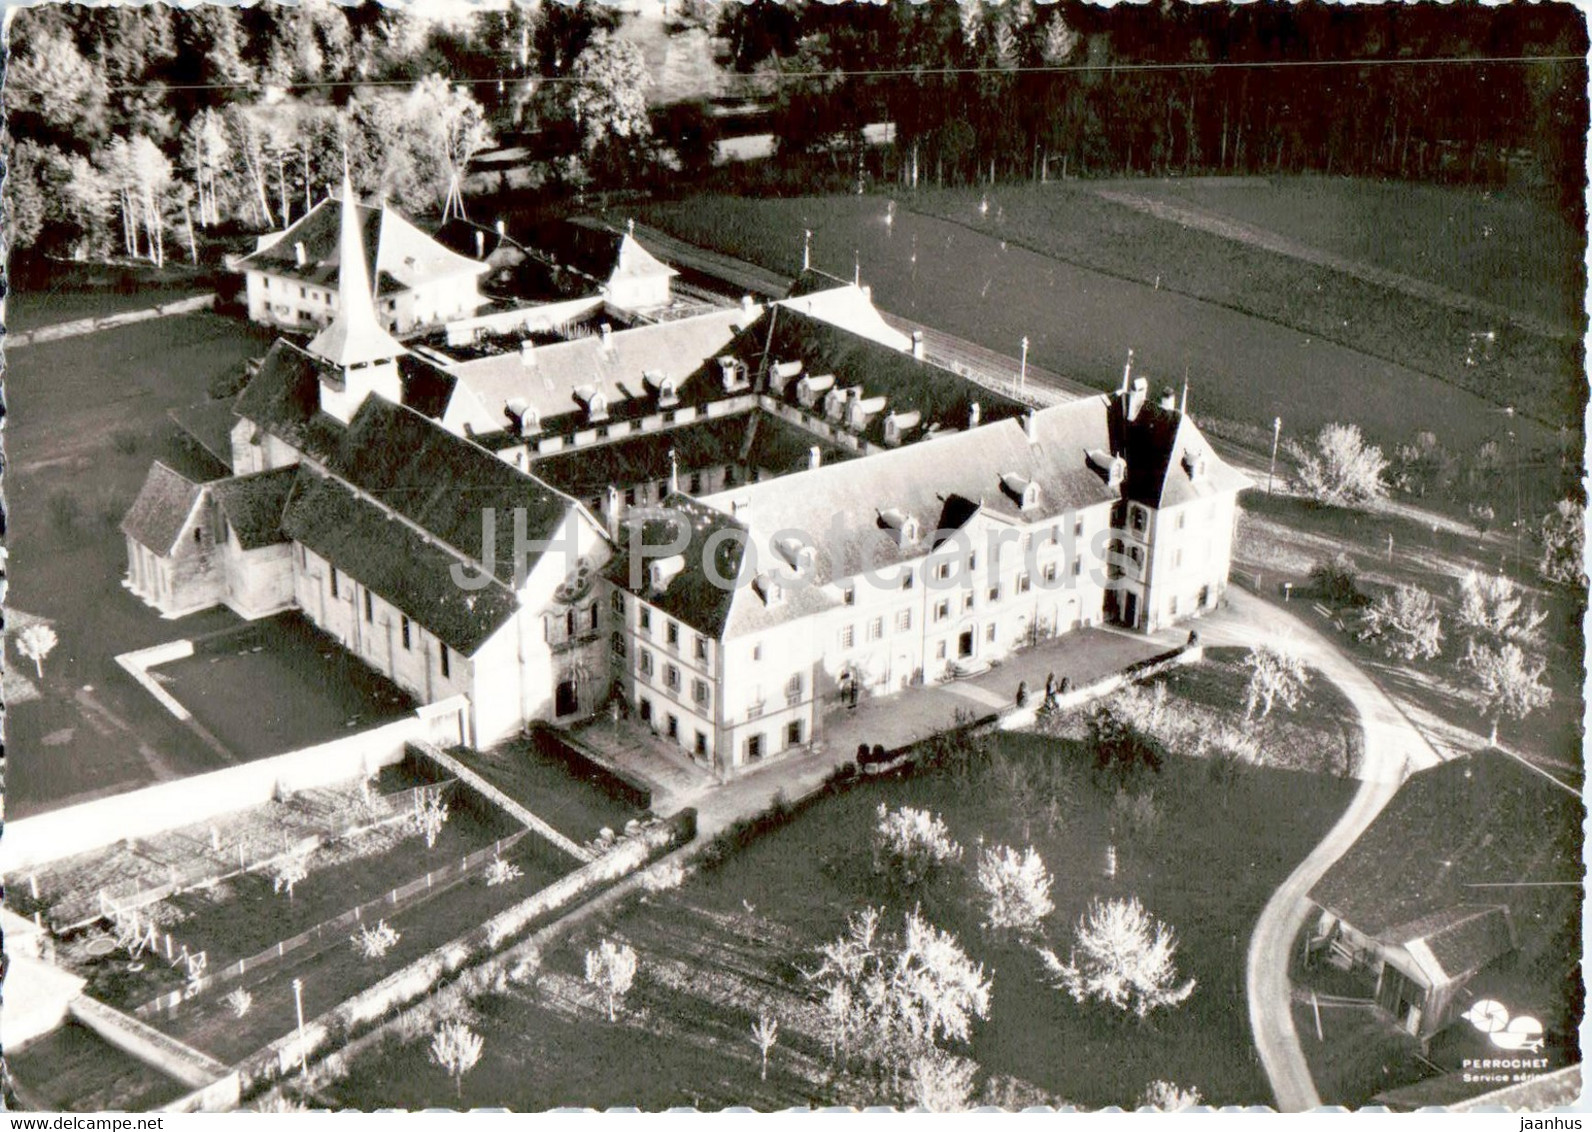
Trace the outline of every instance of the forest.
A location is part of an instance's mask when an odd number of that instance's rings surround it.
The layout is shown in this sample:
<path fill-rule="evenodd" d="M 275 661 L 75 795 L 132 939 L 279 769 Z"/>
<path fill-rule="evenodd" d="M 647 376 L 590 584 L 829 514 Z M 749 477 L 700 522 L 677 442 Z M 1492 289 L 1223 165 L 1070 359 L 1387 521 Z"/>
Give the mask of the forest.
<path fill-rule="evenodd" d="M 774 160 L 799 170 L 818 153 L 839 169 L 850 154 L 861 175 L 864 125 L 895 122 L 895 148 L 882 171 L 908 184 L 1078 176 L 1318 173 L 1544 188 L 1577 224 L 1583 204 L 1587 32 L 1571 5 L 1225 5 L 1162 3 L 1104 8 L 1068 2 L 826 4 L 815 0 L 678 0 L 664 8 L 665 29 L 709 34 L 724 74 L 718 95 L 659 107 L 641 48 L 625 38 L 624 15 L 594 0 L 510 6 L 444 25 L 400 8 L 308 3 L 235 8 L 41 6 L 15 14 L 6 86 L 9 248 L 73 257 L 166 259 L 168 241 L 197 261 L 205 235 L 273 230 L 300 214 L 349 168 L 360 192 L 404 201 L 409 211 L 437 216 L 462 209 L 469 163 L 492 146 L 523 145 L 542 162 L 551 191 L 620 186 L 675 190 L 707 175 L 727 104 L 753 111 L 777 139 Z"/>

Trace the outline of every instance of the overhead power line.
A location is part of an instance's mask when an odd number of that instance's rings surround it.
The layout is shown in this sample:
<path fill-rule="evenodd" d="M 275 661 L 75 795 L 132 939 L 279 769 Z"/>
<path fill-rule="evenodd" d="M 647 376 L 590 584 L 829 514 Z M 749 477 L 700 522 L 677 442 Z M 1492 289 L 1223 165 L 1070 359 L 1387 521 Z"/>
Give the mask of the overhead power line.
<path fill-rule="evenodd" d="M 859 78 L 923 78 L 977 76 L 1007 77 L 1020 75 L 1071 74 L 1122 74 L 1168 72 L 1210 72 L 1235 70 L 1332 69 L 1429 66 L 1433 67 L 1587 63 L 1584 55 L 1495 55 L 1491 56 L 1432 56 L 1403 58 L 1359 59 L 1149 62 L 1091 63 L 1004 67 L 997 66 L 951 67 L 916 66 L 866 69 L 822 69 L 752 74 L 743 77 L 781 82 Z M 349 79 L 285 83 L 159 83 L 119 84 L 106 87 L 107 94 L 149 90 L 181 91 L 214 90 L 286 91 L 368 87 L 411 87 L 418 79 Z M 569 74 L 507 73 L 488 77 L 448 78 L 452 85 L 491 85 L 533 82 L 555 84 L 582 81 Z M 12 93 L 44 94 L 50 91 L 7 84 Z"/>

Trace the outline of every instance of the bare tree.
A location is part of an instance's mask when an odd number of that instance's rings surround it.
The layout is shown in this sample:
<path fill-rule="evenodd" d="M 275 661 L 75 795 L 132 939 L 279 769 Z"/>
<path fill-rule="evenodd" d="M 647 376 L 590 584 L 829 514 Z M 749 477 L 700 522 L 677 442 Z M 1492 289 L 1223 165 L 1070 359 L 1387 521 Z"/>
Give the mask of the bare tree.
<path fill-rule="evenodd" d="M 777 1042 L 779 1028 L 777 1020 L 767 1009 L 760 1011 L 758 1021 L 751 1029 L 752 1038 L 759 1050 L 761 1058 L 760 1080 L 766 1081 L 767 1077 L 769 1053 Z"/>
<path fill-rule="evenodd" d="M 300 852 L 281 857 L 272 866 L 273 891 L 279 893 L 285 890 L 292 902 L 296 884 L 302 882 L 308 875 L 308 853 Z"/>
<path fill-rule="evenodd" d="M 58 643 L 57 635 L 49 625 L 42 622 L 35 622 L 22 629 L 17 635 L 17 648 L 22 655 L 35 663 L 37 677 L 42 681 L 42 664 Z"/>
<path fill-rule="evenodd" d="M 1173 1082 L 1162 1080 L 1151 1081 L 1146 1088 L 1140 1103 L 1140 1108 L 1151 1108 L 1164 1112 L 1176 1112 L 1199 1106 L 1203 1103 L 1203 1098 L 1197 1088 L 1185 1088 Z"/>
<path fill-rule="evenodd" d="M 617 1006 L 631 988 L 638 966 L 638 955 L 629 945 L 606 939 L 600 942 L 598 947 L 585 953 L 585 980 L 604 997 L 610 1022 L 616 1021 Z"/>
<path fill-rule="evenodd" d="M 1177 945 L 1174 930 L 1150 915 L 1136 897 L 1095 900 L 1077 924 L 1075 947 L 1065 963 L 1050 949 L 1039 949 L 1039 955 L 1058 986 L 1079 1003 L 1099 1001 L 1144 1020 L 1156 1009 L 1176 1006 L 1191 996 L 1196 985 L 1192 978 L 1180 982 L 1174 959 Z"/>
<path fill-rule="evenodd" d="M 420 787 L 414 794 L 415 805 L 410 819 L 414 829 L 425 837 L 427 848 L 434 848 L 443 826 L 449 818 L 449 807 L 443 796 L 443 786 Z"/>
<path fill-rule="evenodd" d="M 1552 690 L 1540 682 L 1547 663 L 1542 657 L 1527 657 L 1517 644 L 1505 643 L 1498 647 L 1472 643 L 1467 653 L 1465 664 L 1473 672 L 1475 682 L 1470 694 L 1474 702 L 1492 722 L 1489 743 L 1496 744 L 1501 717 L 1506 715 L 1519 721 L 1551 701 Z"/>
<path fill-rule="evenodd" d="M 1245 661 L 1251 672 L 1246 690 L 1245 707 L 1245 721 L 1253 719 L 1258 706 L 1261 720 L 1267 718 L 1275 705 L 1279 703 L 1290 711 L 1297 707 L 1309 682 L 1309 674 L 1302 658 L 1291 649 L 1277 643 L 1265 642 L 1252 647 Z"/>
<path fill-rule="evenodd" d="M 1537 533 L 1542 546 L 1542 555 L 1539 561 L 1539 569 L 1544 578 L 1559 585 L 1585 586 L 1586 578 L 1584 565 L 1585 545 L 1585 525 L 1582 505 L 1571 499 L 1559 501 L 1540 524 Z"/>
<path fill-rule="evenodd" d="M 1440 652 L 1443 635 L 1440 612 L 1431 593 L 1415 585 L 1399 584 L 1392 589 L 1381 591 L 1365 611 L 1357 634 L 1361 640 L 1377 640 L 1388 655 L 1408 661 L 1435 657 Z"/>
<path fill-rule="evenodd" d="M 916 1106 L 930 1112 L 964 1112 L 972 1107 L 973 1088 L 978 1066 L 974 1061 L 934 1048 L 914 1056 L 909 1063 L 907 1072 L 909 1095 Z"/>
<path fill-rule="evenodd" d="M 446 1072 L 455 1082 L 457 1095 L 462 1096 L 462 1077 L 478 1063 L 483 1049 L 484 1039 L 461 1021 L 448 1021 L 439 1026 L 432 1036 L 429 1052 L 431 1061 Z"/>
<path fill-rule="evenodd" d="M 986 896 L 985 927 L 993 932 L 1025 936 L 1040 931 L 1043 919 L 1055 909 L 1051 897 L 1052 878 L 1036 850 L 1031 845 L 1021 852 L 1011 847 L 998 846 L 982 850 L 977 869 L 977 883 Z"/>

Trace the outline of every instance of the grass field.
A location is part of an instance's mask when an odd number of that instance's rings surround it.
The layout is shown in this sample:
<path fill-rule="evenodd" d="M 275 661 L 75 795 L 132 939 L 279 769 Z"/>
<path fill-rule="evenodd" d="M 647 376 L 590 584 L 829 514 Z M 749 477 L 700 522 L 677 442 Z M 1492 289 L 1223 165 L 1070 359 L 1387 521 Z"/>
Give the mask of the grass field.
<path fill-rule="evenodd" d="M 127 554 L 118 523 L 173 429 L 166 410 L 204 400 L 208 380 L 262 351 L 270 336 L 256 328 L 218 315 L 198 312 L 7 352 L 7 413 L 8 606 L 50 619 L 61 641 L 46 663 L 42 698 L 7 711 L 7 811 L 16 818 L 72 799 L 128 789 L 164 778 L 216 768 L 216 755 L 149 698 L 112 660 L 117 653 L 237 624 L 232 614 L 217 610 L 172 624 L 121 588 Z M 49 502 L 54 496 L 75 500 L 76 516 L 64 523 Z M 133 441 L 124 451 L 112 441 L 118 432 Z"/>
<path fill-rule="evenodd" d="M 1143 1027 L 1078 1006 L 1046 985 L 1033 950 L 984 937 L 970 877 L 978 839 L 1019 843 L 1024 832 L 999 788 L 952 773 L 875 780 L 824 800 L 672 894 L 651 897 L 547 956 L 538 979 L 476 1002 L 476 1027 L 486 1038 L 482 1063 L 464 1081 L 462 1104 L 533 1110 L 559 1104 L 639 1107 L 865 1103 L 869 1087 L 849 1075 L 834 1080 L 813 1023 L 802 967 L 811 968 L 816 947 L 840 931 L 849 912 L 870 903 L 886 906 L 888 923 L 919 901 L 932 922 L 953 930 L 994 978 L 990 1019 L 977 1026 L 970 1053 L 981 1064 L 986 1098 L 1063 1099 L 1091 1107 L 1134 1102 L 1150 1079 L 1169 1077 L 1220 1103 L 1268 1103 L 1270 1092 L 1252 1051 L 1242 987 L 1247 937 L 1266 897 L 1334 821 L 1354 788 L 1351 782 L 1294 771 L 1251 769 L 1224 795 L 1203 762 L 1174 756 L 1154 787 L 1165 817 L 1152 838 L 1123 848 L 1116 879 L 1101 876 L 1110 817 L 1088 774 L 1079 774 L 1076 802 L 1059 828 L 1032 832 L 1055 877 L 1056 910 L 1046 923 L 1050 944 L 1065 952 L 1078 914 L 1093 896 L 1133 892 L 1180 933 L 1179 967 L 1200 984 L 1187 1005 Z M 922 805 L 941 813 L 968 854 L 962 865 L 917 893 L 894 892 L 871 868 L 870 833 L 878 803 Z M 354 1106 L 434 1104 L 451 1097 L 420 1043 L 393 1043 L 356 1061 L 333 1095 Z M 626 938 L 642 957 L 636 985 L 617 1024 L 609 1025 L 580 983 L 580 956 L 599 932 Z M 749 1027 L 762 1007 L 772 1009 L 782 1023 L 767 1082 L 760 1081 Z M 1012 734 L 998 740 L 1003 755 L 1017 761 L 1083 757 L 1053 740 Z"/>
<path fill-rule="evenodd" d="M 788 274 L 799 270 L 803 228 L 813 230 L 814 264 L 849 279 L 856 261 L 881 306 L 1011 354 L 1028 335 L 1034 363 L 1102 389 L 1115 388 L 1130 347 L 1138 370 L 1158 385 L 1179 385 L 1187 371 L 1194 414 L 1268 426 L 1280 414 L 1288 435 L 1302 436 L 1333 420 L 1352 418 L 1376 441 L 1390 446 L 1428 428 L 1457 451 L 1472 451 L 1486 439 L 1502 439 L 1501 405 L 1517 403 L 1532 420 L 1519 422 L 1527 450 L 1557 450 L 1559 424 L 1578 424 L 1578 345 L 1501 329 L 1492 360 L 1465 366 L 1473 321 L 1448 308 L 1420 303 L 1332 271 L 1174 224 L 1102 199 L 1085 186 L 1051 185 L 991 188 L 985 213 L 983 190 L 931 191 L 900 200 L 893 224 L 885 223 L 887 202 L 880 196 L 777 199 L 695 198 L 644 209 L 648 221 L 678 236 Z"/>
<path fill-rule="evenodd" d="M 193 656 L 151 669 L 151 674 L 238 758 L 261 758 L 332 740 L 391 721 L 411 712 L 413 698 L 365 665 L 297 612 L 250 625 L 247 629 L 199 644 Z"/>
<path fill-rule="evenodd" d="M 100 1038 L 97 1034 L 76 1022 L 69 1022 L 21 1050 L 7 1053 L 7 1072 L 24 1111 L 101 1113 L 106 1112 L 147 1112 L 171 1102 L 191 1091 L 181 1082 L 163 1074 Z"/>
<path fill-rule="evenodd" d="M 457 750 L 452 754 L 560 832 L 581 844 L 593 840 L 604 827 L 620 831 L 628 820 L 638 817 L 640 812 L 614 798 L 598 784 L 577 776 L 569 766 L 543 755 L 531 740 L 516 739 L 484 752 Z"/>

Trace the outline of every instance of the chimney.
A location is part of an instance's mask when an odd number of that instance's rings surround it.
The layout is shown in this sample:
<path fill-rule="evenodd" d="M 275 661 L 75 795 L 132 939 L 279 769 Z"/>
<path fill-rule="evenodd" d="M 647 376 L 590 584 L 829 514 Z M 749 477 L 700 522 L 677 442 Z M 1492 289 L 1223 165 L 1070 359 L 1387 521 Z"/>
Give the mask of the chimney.
<path fill-rule="evenodd" d="M 968 411 L 968 425 L 969 429 L 978 427 L 981 422 L 981 407 L 979 402 L 975 401 L 970 403 Z"/>
<path fill-rule="evenodd" d="M 599 325 L 599 332 L 602 346 L 605 350 L 611 348 L 612 327 L 609 322 L 604 322 Z"/>
<path fill-rule="evenodd" d="M 914 330 L 911 335 L 911 354 L 914 359 L 922 360 L 925 356 L 924 336 L 922 330 Z"/>
<path fill-rule="evenodd" d="M 533 368 L 536 363 L 536 355 L 534 340 L 526 339 L 520 343 L 520 357 L 523 368 Z"/>
<path fill-rule="evenodd" d="M 1181 401 L 1179 407 L 1179 413 L 1186 415 L 1187 411 L 1187 406 L 1189 383 L 1186 373 L 1182 389 Z"/>
<path fill-rule="evenodd" d="M 306 265 L 307 259 L 307 253 L 305 245 L 302 241 L 296 241 L 294 245 L 295 260 L 298 266 L 302 267 Z"/>
<path fill-rule="evenodd" d="M 1172 411 L 1176 409 L 1177 405 L 1177 391 L 1171 388 L 1167 388 L 1163 393 L 1159 401 L 1159 405 L 1163 410 Z"/>
<path fill-rule="evenodd" d="M 1123 380 L 1120 392 L 1126 394 L 1129 390 L 1130 386 L 1133 357 L 1133 351 L 1130 347 L 1128 353 L 1123 375 Z"/>
<path fill-rule="evenodd" d="M 1023 414 L 1022 419 L 1022 426 L 1026 437 L 1030 443 L 1036 442 L 1035 418 L 1035 414 L 1031 409 Z"/>
<path fill-rule="evenodd" d="M 1133 379 L 1132 385 L 1127 397 L 1125 413 L 1127 420 L 1132 421 L 1136 419 L 1148 398 L 1148 381 L 1141 377 Z"/>
<path fill-rule="evenodd" d="M 481 231 L 476 229 L 475 234 L 476 253 L 478 259 L 484 259 L 485 255 L 485 234 Z"/>
<path fill-rule="evenodd" d="M 743 316 L 750 318 L 754 309 L 754 302 L 753 297 L 749 294 L 743 294 L 741 301 L 741 308 Z"/>
<path fill-rule="evenodd" d="M 809 449 L 808 470 L 817 470 L 821 465 L 821 449 L 817 446 L 813 446 Z"/>
<path fill-rule="evenodd" d="M 617 542 L 619 534 L 621 516 L 620 511 L 621 496 L 617 487 L 611 484 L 606 488 L 605 499 L 605 516 L 609 537 Z"/>
<path fill-rule="evenodd" d="M 496 232 L 500 238 L 506 236 L 506 225 L 503 219 L 498 219 L 495 224 Z"/>

